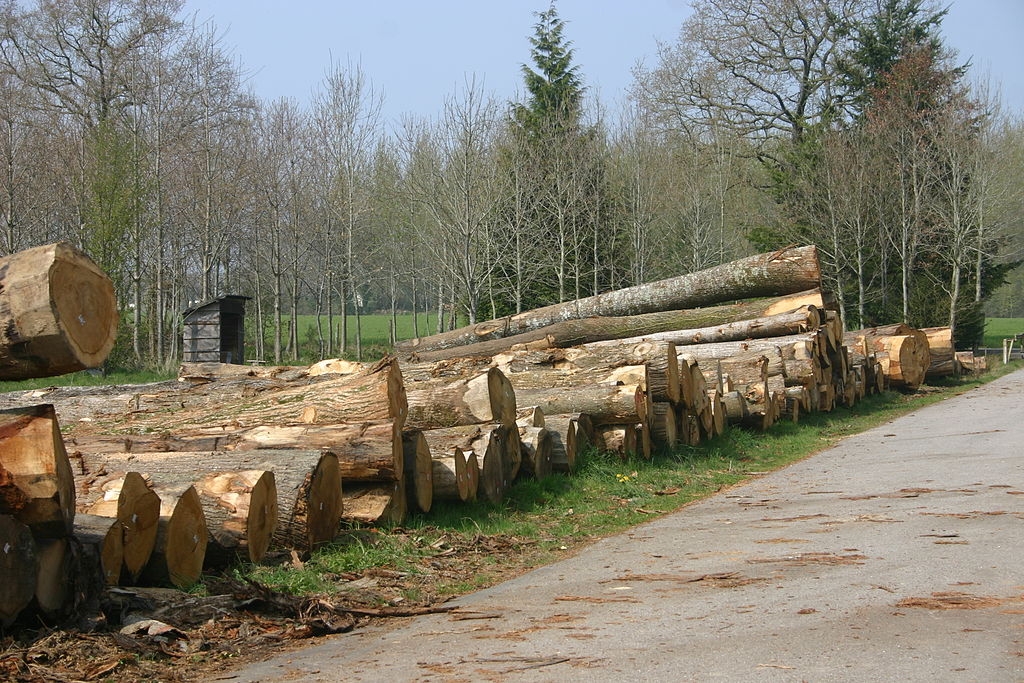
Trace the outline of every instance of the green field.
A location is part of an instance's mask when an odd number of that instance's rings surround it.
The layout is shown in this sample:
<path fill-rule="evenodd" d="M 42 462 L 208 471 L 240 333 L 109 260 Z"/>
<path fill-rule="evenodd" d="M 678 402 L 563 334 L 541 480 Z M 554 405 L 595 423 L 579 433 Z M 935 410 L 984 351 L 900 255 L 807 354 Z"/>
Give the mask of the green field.
<path fill-rule="evenodd" d="M 1003 339 L 1022 334 L 1024 334 L 1024 318 L 988 318 L 986 321 L 985 332 L 983 338 L 983 346 L 990 348 L 1002 348 L 1002 343 Z"/>

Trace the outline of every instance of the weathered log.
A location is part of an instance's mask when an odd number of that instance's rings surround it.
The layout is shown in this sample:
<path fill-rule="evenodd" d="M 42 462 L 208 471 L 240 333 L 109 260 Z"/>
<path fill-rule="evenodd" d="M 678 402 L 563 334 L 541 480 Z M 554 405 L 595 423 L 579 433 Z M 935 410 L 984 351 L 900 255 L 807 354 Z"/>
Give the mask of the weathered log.
<path fill-rule="evenodd" d="M 140 576 L 140 581 L 152 585 L 170 585 L 184 590 L 197 583 L 201 577 L 209 538 L 209 533 L 201 501 L 195 487 L 190 484 L 176 487 L 158 487 L 154 489 L 160 498 L 160 515 L 153 551 Z"/>
<path fill-rule="evenodd" d="M 753 256 L 690 274 L 528 311 L 510 317 L 488 321 L 449 332 L 396 344 L 396 352 L 404 357 L 414 353 L 465 345 L 527 332 L 567 320 L 599 316 L 626 316 L 660 311 L 695 308 L 733 300 L 789 294 L 820 287 L 821 279 L 817 250 L 813 245 Z"/>
<path fill-rule="evenodd" d="M 0 514 L 0 545 L 4 550 L 0 555 L 0 606 L 0 626 L 8 627 L 31 602 L 36 592 L 38 569 L 38 559 L 36 542 L 29 527 L 9 514 Z"/>
<path fill-rule="evenodd" d="M 655 445 L 668 451 L 675 449 L 679 442 L 678 431 L 678 421 L 677 410 L 673 404 L 666 402 L 654 402 L 652 408 L 652 413 L 650 422 L 652 435 Z"/>
<path fill-rule="evenodd" d="M 424 435 L 434 455 L 449 455 L 458 447 L 468 460 L 474 454 L 478 467 L 478 493 L 493 502 L 500 502 L 512 480 L 511 472 L 519 466 L 513 459 L 520 459 L 522 454 L 509 452 L 513 445 L 518 452 L 518 426 L 506 427 L 502 425 L 464 425 L 427 431 Z M 513 443 L 510 434 L 514 430 L 516 438 Z"/>
<path fill-rule="evenodd" d="M 640 440 L 641 436 L 639 426 L 634 424 L 610 424 L 595 426 L 597 438 L 597 445 L 600 450 L 614 454 L 623 459 L 641 455 L 642 446 Z"/>
<path fill-rule="evenodd" d="M 421 430 L 410 430 L 403 432 L 402 437 L 405 465 L 406 486 L 410 497 L 410 502 L 414 503 L 419 510 L 426 513 L 430 511 L 432 504 L 434 490 L 433 477 L 433 465 L 429 443 Z"/>
<path fill-rule="evenodd" d="M 972 351 L 956 351 L 955 356 L 960 365 L 965 371 L 976 375 L 987 371 L 987 359 L 985 355 L 975 356 Z"/>
<path fill-rule="evenodd" d="M 364 524 L 381 526 L 398 525 L 405 521 L 408 511 L 405 478 L 389 483 L 357 483 L 345 486 L 343 495 L 344 501 L 343 520 L 359 525 Z"/>
<path fill-rule="evenodd" d="M 86 255 L 64 241 L 29 249 L 0 258 L 0 381 L 54 376 L 99 366 L 105 361 L 114 344 L 119 320 L 113 286 L 106 274 Z"/>
<path fill-rule="evenodd" d="M 405 427 L 413 429 L 432 429 L 469 424 L 481 424 L 493 422 L 508 424 L 515 423 L 516 407 L 516 397 L 511 384 L 500 369 L 493 367 L 474 377 L 448 382 L 443 378 L 428 381 L 408 382 L 406 386 L 409 410 L 409 415 Z"/>
<path fill-rule="evenodd" d="M 564 387 L 546 388 L 516 388 L 517 397 L 527 403 L 538 406 L 547 415 L 581 413 L 587 414 L 595 424 L 619 424 L 644 422 L 647 418 L 647 397 L 641 386 L 637 384 L 618 386 L 610 384 L 603 384 L 576 386 L 570 385 L 571 391 Z"/>
<path fill-rule="evenodd" d="M 723 399 L 723 392 L 717 388 L 709 388 L 707 391 L 710 414 L 711 412 L 711 428 L 708 434 L 708 438 L 714 438 L 724 433 L 727 421 L 726 416 L 726 410 Z"/>
<path fill-rule="evenodd" d="M 324 374 L 324 370 L 314 371 L 313 367 L 323 368 L 323 364 L 333 361 L 324 361 L 312 367 L 252 365 L 242 365 L 235 363 L 203 362 L 186 362 L 179 365 L 178 378 L 186 385 L 213 381 L 222 382 L 226 380 L 255 379 L 279 379 L 283 381 L 293 381 L 320 374 Z M 352 374 L 364 368 L 361 364 L 349 363 L 349 371 L 342 374 Z"/>
<path fill-rule="evenodd" d="M 527 476 L 537 479 L 541 479 L 552 473 L 552 435 L 546 427 L 518 427 L 522 456 L 522 466 L 520 470 L 520 476 Z"/>
<path fill-rule="evenodd" d="M 57 538 L 66 536 L 72 532 L 75 509 L 75 490 L 74 479 L 53 406 L 48 404 L 0 411 L 0 514 L 9 514 L 30 527 L 34 536 Z"/>

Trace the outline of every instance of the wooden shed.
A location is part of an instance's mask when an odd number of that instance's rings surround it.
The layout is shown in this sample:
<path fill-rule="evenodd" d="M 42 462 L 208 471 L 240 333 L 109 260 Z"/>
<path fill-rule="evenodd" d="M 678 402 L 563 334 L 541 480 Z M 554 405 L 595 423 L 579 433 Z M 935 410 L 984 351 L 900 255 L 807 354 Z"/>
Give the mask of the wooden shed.
<path fill-rule="evenodd" d="M 184 316 L 183 349 L 183 361 L 188 362 L 215 362 L 241 364 L 245 363 L 244 348 L 244 330 L 245 302 L 249 297 L 234 295 L 227 295 L 201 303 L 185 311 Z"/>

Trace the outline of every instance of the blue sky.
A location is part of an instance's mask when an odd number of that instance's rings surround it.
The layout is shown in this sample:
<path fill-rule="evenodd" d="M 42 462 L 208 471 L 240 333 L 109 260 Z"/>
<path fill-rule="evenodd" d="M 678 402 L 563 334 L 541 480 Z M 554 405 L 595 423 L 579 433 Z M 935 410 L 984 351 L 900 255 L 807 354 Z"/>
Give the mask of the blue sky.
<path fill-rule="evenodd" d="M 251 72 L 251 83 L 259 96 L 268 99 L 284 96 L 306 102 L 332 63 L 359 64 L 375 89 L 385 95 L 384 115 L 394 121 L 403 113 L 430 118 L 440 113 L 445 98 L 461 89 L 466 79 L 473 76 L 485 91 L 510 100 L 522 89 L 521 64 L 528 62 L 536 11 L 547 9 L 547 0 L 292 0 L 287 3 L 264 0 L 187 0 L 186 9 L 195 12 L 199 21 L 211 20 L 224 35 L 223 39 Z M 558 15 L 567 21 L 566 36 L 572 43 L 586 86 L 610 106 L 621 100 L 632 79 L 631 70 L 638 61 L 653 65 L 658 41 L 673 41 L 690 8 L 687 0 L 557 0 Z M 985 76 L 1001 87 L 1005 107 L 1024 115 L 1024 0 L 953 0 L 943 25 L 948 44 L 959 51 L 962 62 L 971 59 L 975 76 Z"/>

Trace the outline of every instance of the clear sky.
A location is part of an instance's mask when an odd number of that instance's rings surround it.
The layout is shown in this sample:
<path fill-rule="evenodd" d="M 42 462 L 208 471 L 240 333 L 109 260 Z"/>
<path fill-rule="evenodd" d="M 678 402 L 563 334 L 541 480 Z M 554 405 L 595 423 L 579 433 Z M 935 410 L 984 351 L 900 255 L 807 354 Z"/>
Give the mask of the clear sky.
<path fill-rule="evenodd" d="M 521 65 L 528 62 L 536 12 L 548 8 L 547 0 L 266 0 L 187 0 L 186 9 L 195 13 L 198 22 L 211 21 L 224 35 L 223 39 L 250 72 L 253 89 L 265 100 L 285 96 L 306 102 L 332 63 L 358 64 L 374 88 L 385 96 L 384 115 L 393 121 L 403 114 L 432 118 L 441 112 L 445 98 L 460 90 L 467 78 L 474 77 L 485 91 L 503 99 L 513 99 L 522 89 Z M 558 15 L 567 22 L 565 37 L 573 43 L 575 59 L 587 88 L 611 107 L 620 101 L 632 81 L 631 70 L 639 60 L 653 66 L 658 41 L 672 42 L 689 11 L 688 0 L 557 0 Z M 952 0 L 943 26 L 948 44 L 959 51 L 961 61 L 972 60 L 975 76 L 984 76 L 1000 88 L 1006 107 L 1024 116 L 1024 0 Z"/>

